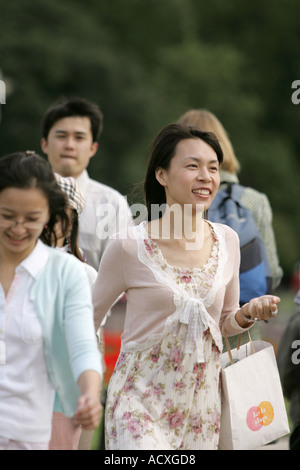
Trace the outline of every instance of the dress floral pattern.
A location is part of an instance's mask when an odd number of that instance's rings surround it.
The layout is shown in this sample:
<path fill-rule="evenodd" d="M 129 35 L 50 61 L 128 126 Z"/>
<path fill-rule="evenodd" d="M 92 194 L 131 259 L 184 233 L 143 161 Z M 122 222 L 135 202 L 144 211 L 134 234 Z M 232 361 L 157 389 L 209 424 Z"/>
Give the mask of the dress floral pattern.
<path fill-rule="evenodd" d="M 190 353 L 185 352 L 183 345 L 185 344 L 188 325 L 178 322 L 174 329 L 154 345 L 143 350 L 128 352 L 121 352 L 110 382 L 106 408 L 106 449 L 155 450 L 190 450 L 217 449 L 219 437 L 220 415 L 220 352 L 214 341 L 208 327 L 203 333 L 203 342 L 204 362 L 198 362 L 196 349 Z M 144 239 L 144 248 L 159 267 L 192 298 L 204 298 L 211 288 L 218 265 L 219 242 L 211 227 L 215 241 L 208 262 L 200 268 L 186 269 L 170 266 L 163 257 L 158 245 L 151 239 Z"/>

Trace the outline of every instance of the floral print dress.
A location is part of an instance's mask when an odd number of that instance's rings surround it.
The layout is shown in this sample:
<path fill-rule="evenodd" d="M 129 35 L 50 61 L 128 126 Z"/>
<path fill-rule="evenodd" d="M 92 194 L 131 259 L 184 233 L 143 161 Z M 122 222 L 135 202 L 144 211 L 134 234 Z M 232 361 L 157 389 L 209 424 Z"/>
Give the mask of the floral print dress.
<path fill-rule="evenodd" d="M 183 318 L 186 314 L 188 306 L 179 320 L 166 335 L 142 350 L 121 351 L 110 382 L 106 407 L 106 449 L 111 450 L 123 449 L 138 450 L 176 450 L 211 450 L 218 448 L 221 403 L 220 398 L 220 349 L 215 344 L 208 324 L 204 317 L 200 328 L 193 315 L 189 315 L 186 322 Z M 147 237 L 143 241 L 143 248 L 146 254 L 172 283 L 185 293 L 187 298 L 200 302 L 210 291 L 218 265 L 219 241 L 211 226 L 214 237 L 214 244 L 208 261 L 202 268 L 184 269 L 171 266 L 165 261 L 157 244 Z M 201 348 L 195 347 L 189 338 L 197 328 L 201 335 Z"/>

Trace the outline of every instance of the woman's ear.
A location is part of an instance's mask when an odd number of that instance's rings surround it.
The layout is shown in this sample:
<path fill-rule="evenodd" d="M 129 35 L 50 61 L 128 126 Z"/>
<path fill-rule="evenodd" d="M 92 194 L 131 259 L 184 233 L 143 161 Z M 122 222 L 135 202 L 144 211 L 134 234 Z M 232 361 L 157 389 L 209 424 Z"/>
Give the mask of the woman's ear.
<path fill-rule="evenodd" d="M 166 170 L 160 167 L 158 167 L 155 172 L 155 175 L 157 180 L 162 186 L 166 186 Z"/>

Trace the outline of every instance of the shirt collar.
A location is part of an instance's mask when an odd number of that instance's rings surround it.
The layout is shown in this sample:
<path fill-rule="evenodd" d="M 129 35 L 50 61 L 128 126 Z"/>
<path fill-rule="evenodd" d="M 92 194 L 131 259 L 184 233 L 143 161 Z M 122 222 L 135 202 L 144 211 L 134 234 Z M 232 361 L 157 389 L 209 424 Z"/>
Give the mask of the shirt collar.
<path fill-rule="evenodd" d="M 25 270 L 34 278 L 36 278 L 41 269 L 44 267 L 48 259 L 49 255 L 48 251 L 47 246 L 42 243 L 41 240 L 38 240 L 34 250 L 30 253 L 28 257 L 23 260 L 17 267 L 16 272 L 21 270 Z"/>
<path fill-rule="evenodd" d="M 86 169 L 76 178 L 76 180 L 80 189 L 84 194 L 86 190 L 89 183 L 89 178 L 90 180 L 88 173 Z"/>

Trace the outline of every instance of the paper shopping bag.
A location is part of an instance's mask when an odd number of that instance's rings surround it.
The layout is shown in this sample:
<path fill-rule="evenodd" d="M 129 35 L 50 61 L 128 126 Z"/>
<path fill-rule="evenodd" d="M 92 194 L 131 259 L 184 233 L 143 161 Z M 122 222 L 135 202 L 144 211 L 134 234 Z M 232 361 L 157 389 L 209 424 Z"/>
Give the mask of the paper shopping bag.
<path fill-rule="evenodd" d="M 273 348 L 271 344 L 264 341 L 251 341 L 231 351 L 227 339 L 228 351 L 221 356 L 222 404 L 219 450 L 245 450 L 256 449 L 289 433 L 289 427 L 282 389 Z"/>

